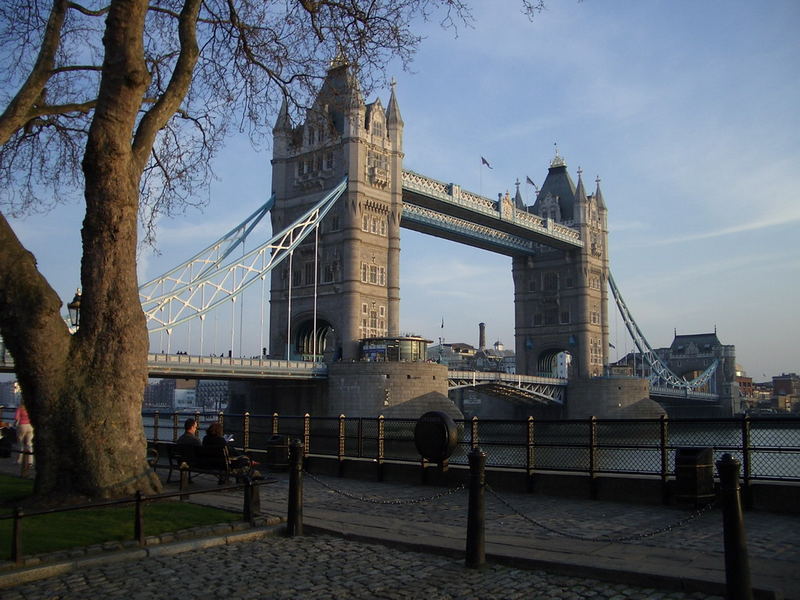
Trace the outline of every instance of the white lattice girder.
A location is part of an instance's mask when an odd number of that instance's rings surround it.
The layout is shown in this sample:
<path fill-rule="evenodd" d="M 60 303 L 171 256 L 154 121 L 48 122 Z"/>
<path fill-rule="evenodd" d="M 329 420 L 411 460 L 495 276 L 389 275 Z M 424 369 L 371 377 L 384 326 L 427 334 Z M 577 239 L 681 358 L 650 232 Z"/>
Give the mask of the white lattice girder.
<path fill-rule="evenodd" d="M 252 284 L 265 278 L 267 274 L 284 260 L 317 226 L 347 188 L 347 178 L 344 178 L 333 190 L 292 224 L 263 244 L 235 260 L 222 264 L 221 259 L 203 269 L 201 275 L 187 278 L 169 277 L 163 276 L 152 281 L 176 281 L 171 290 L 149 297 L 140 292 L 150 333 L 167 330 L 193 319 L 202 319 L 205 314 L 227 301 L 233 301 Z M 169 273 L 183 272 L 190 261 L 176 268 Z M 247 227 L 248 233 L 253 227 Z"/>
<path fill-rule="evenodd" d="M 689 391 L 694 391 L 706 384 L 718 367 L 719 361 L 715 360 L 702 374 L 690 381 L 676 375 L 663 362 L 647 341 L 627 307 L 615 282 L 609 271 L 608 281 L 618 308 L 628 331 L 641 355 L 651 368 L 650 386 L 683 389 Z"/>

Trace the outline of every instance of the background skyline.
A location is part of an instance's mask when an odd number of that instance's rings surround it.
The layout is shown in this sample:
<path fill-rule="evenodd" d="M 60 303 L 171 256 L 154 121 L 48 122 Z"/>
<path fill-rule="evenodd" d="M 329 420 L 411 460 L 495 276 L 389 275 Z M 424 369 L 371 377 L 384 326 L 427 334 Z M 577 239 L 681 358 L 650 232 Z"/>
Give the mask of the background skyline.
<path fill-rule="evenodd" d="M 674 334 L 717 332 L 721 343 L 736 345 L 737 361 L 756 381 L 800 368 L 795 341 L 800 335 L 797 301 L 800 294 L 800 244 L 795 230 L 800 220 L 800 206 L 791 179 L 800 164 L 800 84 L 799 4 L 792 1 L 712 3 L 620 0 L 610 3 L 549 0 L 547 9 L 529 23 L 514 0 L 502 3 L 474 2 L 475 27 L 459 29 L 457 38 L 434 23 L 418 25 L 425 38 L 409 73 L 390 67 L 404 123 L 405 168 L 492 198 L 507 191 L 513 195 L 517 179 L 526 204 L 533 204 L 535 194 L 526 177 L 541 185 L 557 144 L 574 181 L 581 166 L 587 190 L 594 190 L 597 174 L 608 210 L 611 269 L 629 308 L 653 347 L 669 346 Z M 498 340 L 513 349 L 513 289 L 509 259 L 403 229 L 401 244 L 401 331 L 477 345 L 478 322 L 486 322 L 488 343 Z M 231 137 L 213 165 L 218 178 L 209 189 L 210 203 L 202 213 L 192 209 L 180 218 L 162 220 L 158 235 L 160 256 L 143 251 L 139 271 L 141 283 L 177 264 L 241 221 L 270 196 L 270 147 L 255 151 L 245 138 Z M 66 305 L 79 283 L 81 205 L 76 203 L 45 214 L 9 221 Z M 611 361 L 633 349 L 614 305 L 609 305 Z M 388 104 L 389 90 L 383 89 L 365 99 Z M 481 167 L 482 155 L 494 168 Z"/>

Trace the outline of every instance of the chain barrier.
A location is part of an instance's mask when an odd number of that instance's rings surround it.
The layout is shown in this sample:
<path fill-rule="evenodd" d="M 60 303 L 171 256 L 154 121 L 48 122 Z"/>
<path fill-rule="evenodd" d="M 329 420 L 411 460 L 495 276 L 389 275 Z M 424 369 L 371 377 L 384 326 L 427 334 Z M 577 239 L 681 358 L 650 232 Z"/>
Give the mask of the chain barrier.
<path fill-rule="evenodd" d="M 405 499 L 397 499 L 389 500 L 371 497 L 357 495 L 343 490 L 337 489 L 319 479 L 311 473 L 305 472 L 304 476 L 311 479 L 323 487 L 335 493 L 350 499 L 373 504 L 388 505 L 406 505 L 419 504 L 437 500 L 454 494 L 465 489 L 464 484 L 460 484 L 456 487 L 430 496 Z"/>
<path fill-rule="evenodd" d="M 691 522 L 705 514 L 711 509 L 718 506 L 718 499 L 707 505 L 674 522 L 653 530 L 633 534 L 614 537 L 609 534 L 603 534 L 592 537 L 564 532 L 544 524 L 522 513 L 496 492 L 490 486 L 486 485 L 486 489 L 501 503 L 518 516 L 533 525 L 554 534 L 571 539 L 583 541 L 617 543 L 641 540 L 670 532 Z"/>

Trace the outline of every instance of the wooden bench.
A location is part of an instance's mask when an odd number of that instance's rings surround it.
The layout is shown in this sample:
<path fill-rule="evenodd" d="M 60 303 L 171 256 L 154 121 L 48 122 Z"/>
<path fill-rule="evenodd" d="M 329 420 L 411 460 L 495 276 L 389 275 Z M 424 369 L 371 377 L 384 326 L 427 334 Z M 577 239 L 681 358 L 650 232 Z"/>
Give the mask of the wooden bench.
<path fill-rule="evenodd" d="M 198 446 L 183 444 L 173 444 L 168 447 L 169 470 L 166 482 L 170 482 L 173 470 L 181 472 L 186 470 L 190 483 L 192 473 L 199 473 L 216 475 L 220 483 L 227 483 L 232 475 L 238 475 L 233 471 L 239 471 L 232 468 L 227 446 L 211 447 Z"/>

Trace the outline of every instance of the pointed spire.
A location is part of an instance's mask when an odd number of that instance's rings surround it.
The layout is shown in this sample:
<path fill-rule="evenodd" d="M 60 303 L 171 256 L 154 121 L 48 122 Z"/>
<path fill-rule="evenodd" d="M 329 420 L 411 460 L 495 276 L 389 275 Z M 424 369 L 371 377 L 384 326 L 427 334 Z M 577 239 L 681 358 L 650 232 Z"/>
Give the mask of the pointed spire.
<path fill-rule="evenodd" d="M 595 180 L 596 184 L 595 199 L 598 209 L 606 210 L 606 206 L 600 189 L 600 183 L 601 179 L 600 179 L 599 174 Z"/>
<path fill-rule="evenodd" d="M 584 203 L 588 201 L 582 180 L 582 170 L 579 166 L 577 173 L 578 173 L 578 181 L 575 193 L 575 198 L 577 202 L 584 202 Z"/>
<path fill-rule="evenodd" d="M 520 191 L 520 182 L 518 178 L 515 182 L 516 192 L 514 198 L 514 204 L 518 209 L 523 210 L 526 208 Z"/>
<path fill-rule="evenodd" d="M 284 96 L 275 124 L 273 128 L 273 133 L 284 131 L 289 131 L 292 129 L 288 111 L 288 102 L 286 96 Z"/>
<path fill-rule="evenodd" d="M 404 125 L 399 109 L 399 106 L 396 97 L 395 89 L 397 82 L 393 77 L 390 83 L 391 87 L 390 99 L 386 111 L 388 125 L 397 125 L 401 126 Z"/>

